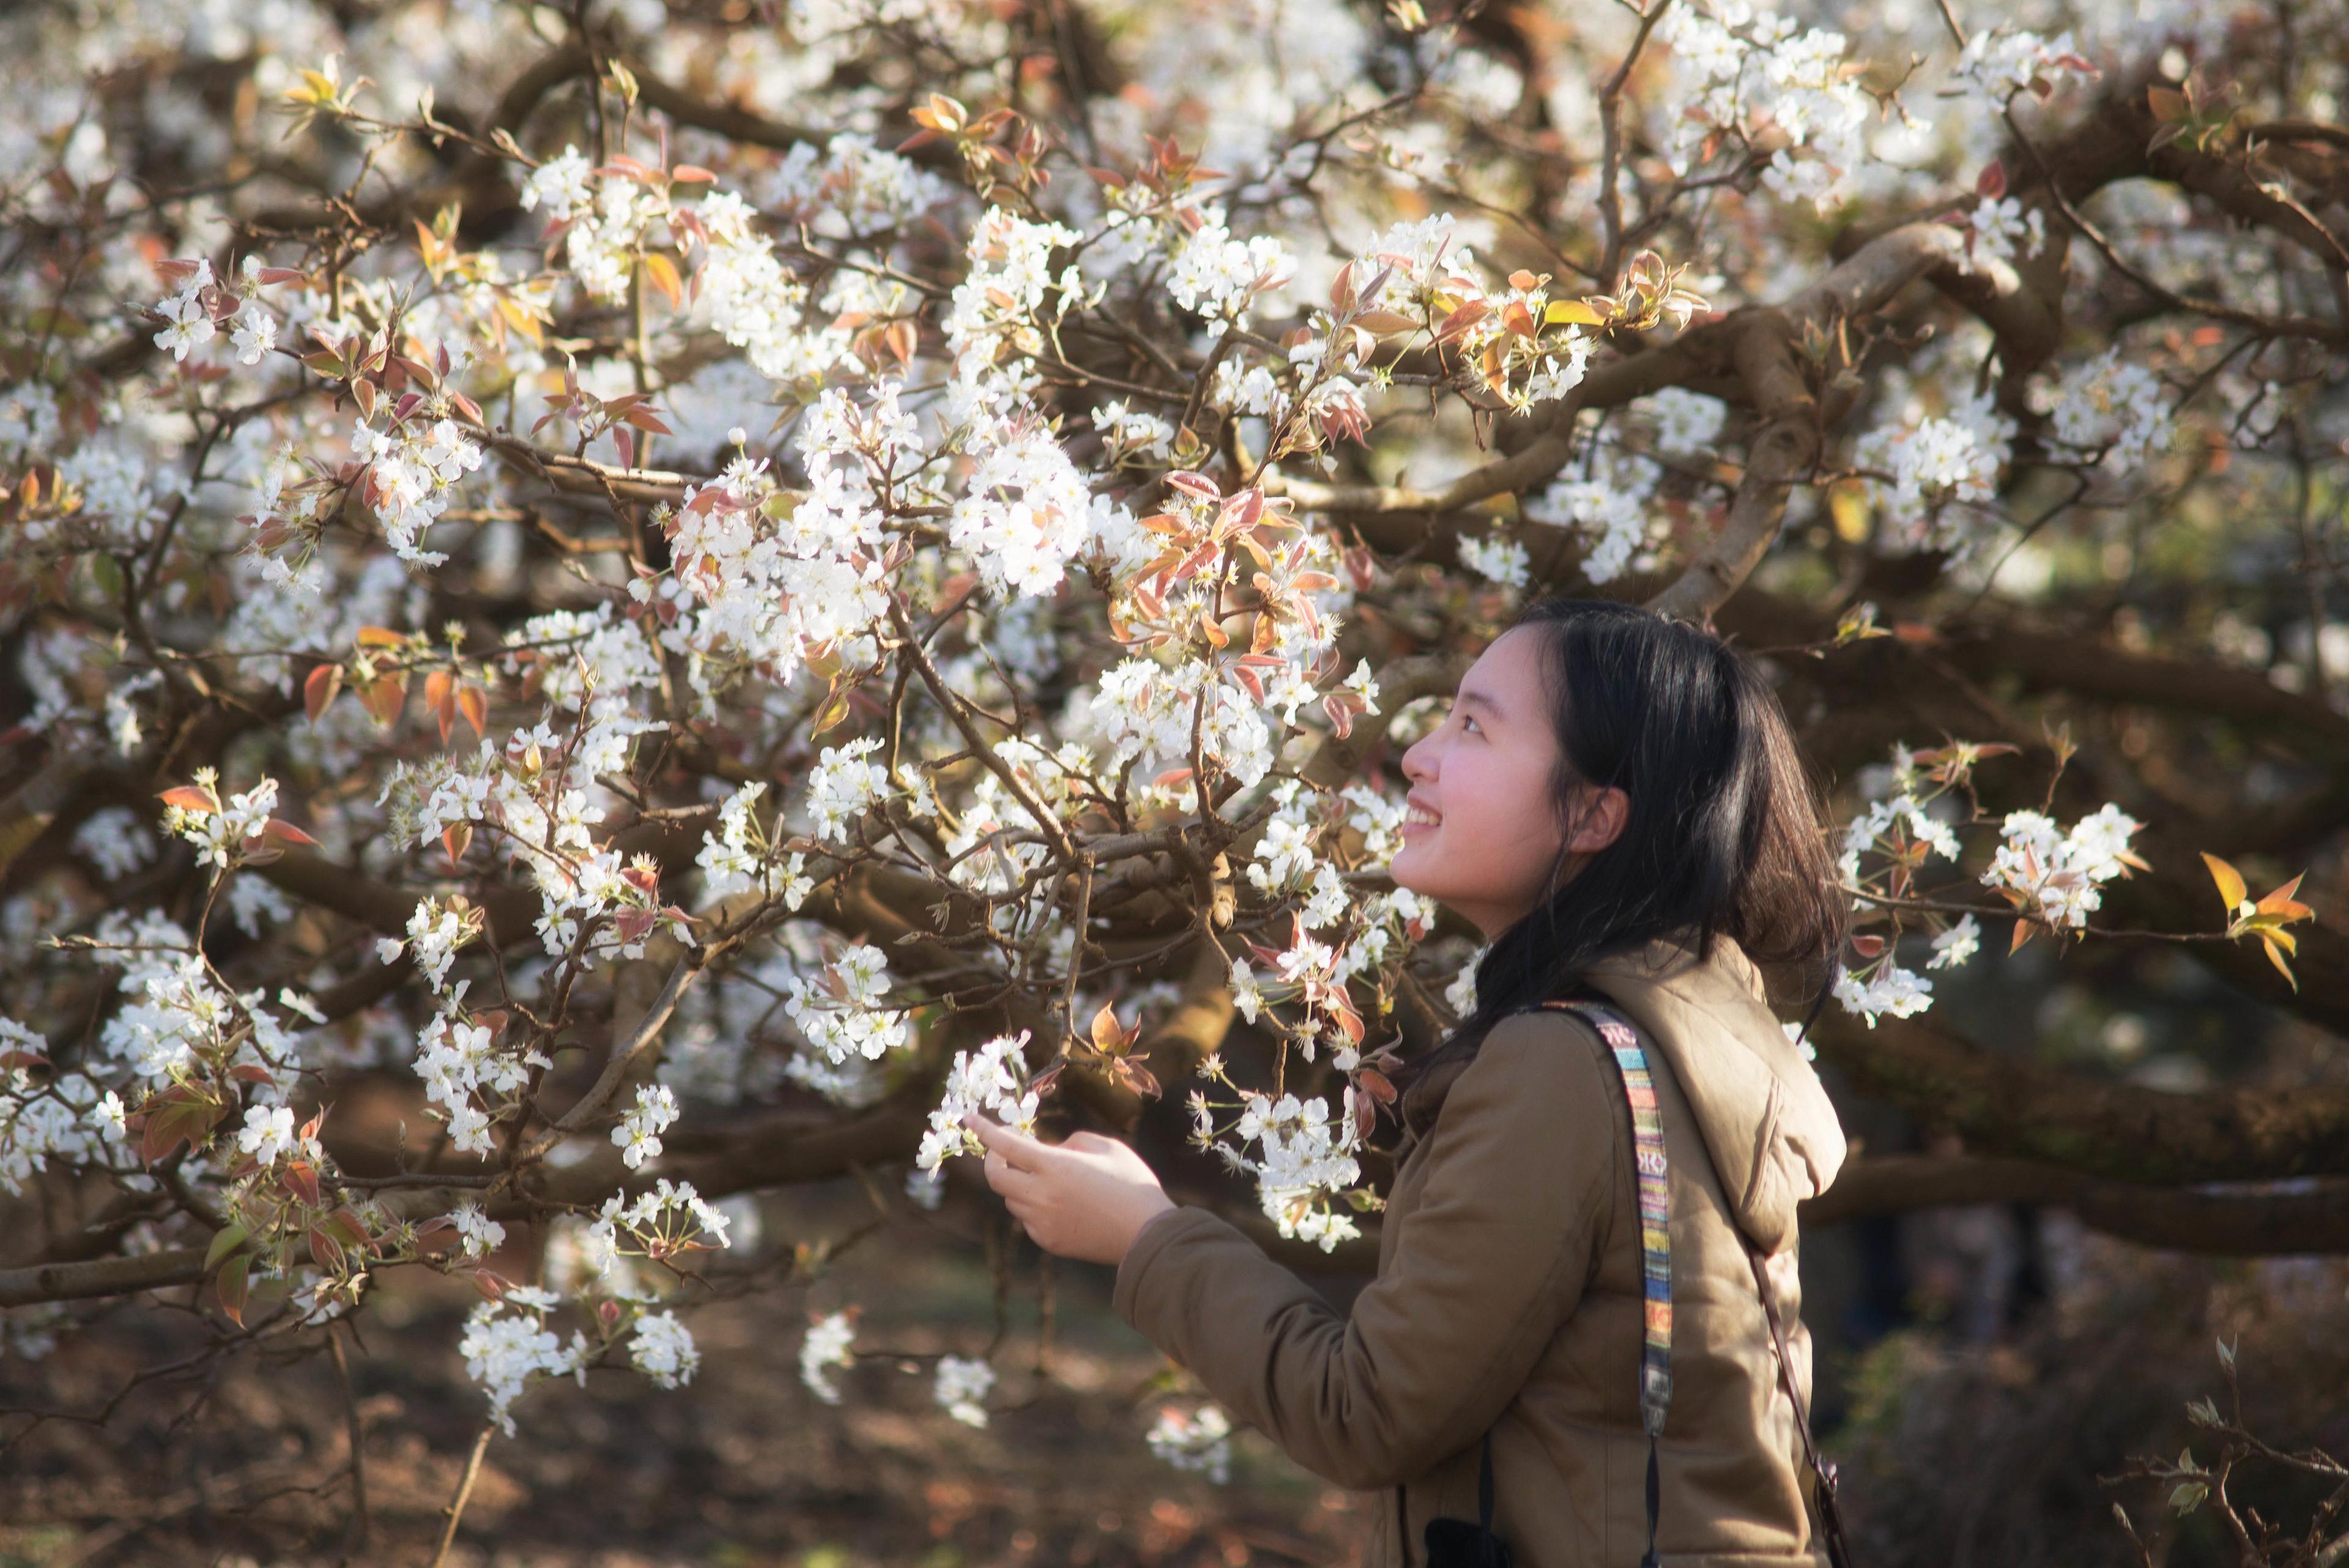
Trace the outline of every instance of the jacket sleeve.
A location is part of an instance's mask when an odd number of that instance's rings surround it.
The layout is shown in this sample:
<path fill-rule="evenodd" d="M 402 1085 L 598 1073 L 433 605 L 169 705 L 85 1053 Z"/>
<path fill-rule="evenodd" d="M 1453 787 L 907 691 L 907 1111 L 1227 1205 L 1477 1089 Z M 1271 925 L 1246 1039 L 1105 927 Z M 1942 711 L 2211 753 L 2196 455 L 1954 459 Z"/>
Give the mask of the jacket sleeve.
<path fill-rule="evenodd" d="M 1164 1211 L 1147 1223 L 1118 1268 L 1112 1303 L 1121 1318 L 1191 1371 L 1225 1408 L 1265 1432 L 1301 1466 L 1340 1485 L 1370 1490 L 1408 1480 L 1475 1440 L 1516 1395 L 1542 1351 L 1580 1300 L 1617 1195 L 1615 1103 L 1622 1096 L 1595 1032 L 1572 1015 L 1547 1012 L 1513 1015 L 1495 1025 L 1450 1089 L 1416 1158 L 1429 1162 L 1419 1199 L 1405 1217 L 1381 1275 L 1359 1293 L 1348 1318 L 1226 1220 L 1197 1207 Z"/>

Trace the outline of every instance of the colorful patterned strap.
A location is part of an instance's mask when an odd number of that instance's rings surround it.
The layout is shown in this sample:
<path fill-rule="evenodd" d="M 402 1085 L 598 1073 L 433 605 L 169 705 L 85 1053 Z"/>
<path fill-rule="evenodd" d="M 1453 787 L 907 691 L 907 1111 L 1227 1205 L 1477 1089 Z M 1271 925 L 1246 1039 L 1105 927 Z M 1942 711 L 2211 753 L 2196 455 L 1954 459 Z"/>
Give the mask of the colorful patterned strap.
<path fill-rule="evenodd" d="M 1644 1341 L 1640 1383 L 1640 1406 L 1644 1430 L 1652 1438 L 1661 1436 L 1671 1395 L 1671 1315 L 1667 1162 L 1654 1085 L 1636 1031 L 1617 1011 L 1599 1002 L 1550 999 L 1540 1004 L 1544 1008 L 1576 1012 L 1593 1024 L 1614 1054 L 1630 1111 L 1634 1133 L 1644 1285 Z"/>

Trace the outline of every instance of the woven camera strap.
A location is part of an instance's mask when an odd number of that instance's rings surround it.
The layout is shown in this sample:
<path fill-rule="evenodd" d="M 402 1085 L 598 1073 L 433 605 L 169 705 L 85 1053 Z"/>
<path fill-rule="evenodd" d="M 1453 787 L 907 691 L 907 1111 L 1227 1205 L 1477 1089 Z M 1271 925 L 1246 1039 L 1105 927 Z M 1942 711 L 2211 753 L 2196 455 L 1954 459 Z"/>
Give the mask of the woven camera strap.
<path fill-rule="evenodd" d="M 1662 1130 L 1652 1077 L 1636 1031 L 1615 1009 L 1594 1002 L 1552 999 L 1540 1004 L 1546 1008 L 1577 1012 L 1593 1024 L 1614 1056 L 1632 1119 L 1642 1260 L 1644 1341 L 1639 1388 L 1642 1424 L 1650 1440 L 1645 1481 L 1647 1546 L 1640 1568 L 1660 1568 L 1654 1542 L 1661 1495 L 1658 1447 L 1671 1392 L 1671 1317 L 1668 1171 Z"/>
<path fill-rule="evenodd" d="M 1648 1542 L 1639 1568 L 1660 1568 L 1654 1541 L 1661 1495 L 1658 1445 L 1671 1396 L 1671 1321 L 1668 1181 L 1663 1136 L 1653 1084 L 1637 1033 L 1616 1010 L 1598 1002 L 1552 999 L 1539 1006 L 1577 1012 L 1591 1023 L 1613 1054 L 1632 1119 L 1642 1258 L 1644 1337 L 1639 1390 L 1643 1428 L 1651 1439 L 1644 1487 Z M 1479 1524 L 1489 1542 L 1494 1507 L 1490 1432 L 1484 1438 L 1478 1481 Z M 1409 1563 L 1409 1550 L 1403 1487 L 1397 1486 L 1397 1521 L 1404 1563 Z"/>
<path fill-rule="evenodd" d="M 1648 1476 L 1650 1546 L 1640 1568 L 1654 1568 L 1653 1541 L 1658 1482 L 1654 1437 L 1661 1430 L 1663 1402 L 1669 1399 L 1671 1308 L 1664 1154 L 1653 1086 L 1634 1030 L 1620 1014 L 1599 1002 L 1552 1001 L 1542 1005 L 1571 1009 L 1589 1017 L 1614 1052 L 1632 1109 L 1640 1175 L 1643 1250 L 1647 1282 L 1647 1345 L 1642 1369 L 1642 1414 L 1651 1438 Z M 1837 1472 L 1816 1449 L 1801 1392 L 1796 1386 L 1764 1256 L 1740 1231 L 1739 1239 L 1746 1251 L 1806 1457 L 1817 1482 L 1817 1506 L 1832 1568 L 1852 1568 L 1836 1495 Z M 1651 1401 L 1648 1390 L 1660 1383 L 1662 1399 Z"/>

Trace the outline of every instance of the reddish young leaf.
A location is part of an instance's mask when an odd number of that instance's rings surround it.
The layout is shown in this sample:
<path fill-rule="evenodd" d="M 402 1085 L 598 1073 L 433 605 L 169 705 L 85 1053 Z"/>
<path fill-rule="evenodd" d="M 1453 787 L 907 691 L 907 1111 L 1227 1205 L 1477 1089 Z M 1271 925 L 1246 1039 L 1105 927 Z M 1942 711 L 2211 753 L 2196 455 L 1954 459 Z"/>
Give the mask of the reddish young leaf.
<path fill-rule="evenodd" d="M 308 1229 L 307 1236 L 314 1261 L 327 1271 L 339 1272 L 344 1264 L 344 1249 L 336 1240 L 317 1225 Z"/>
<path fill-rule="evenodd" d="M 322 1192 L 316 1168 L 306 1161 L 295 1160 L 289 1163 L 281 1179 L 287 1191 L 310 1208 L 319 1207 L 322 1201 Z"/>
<path fill-rule="evenodd" d="M 314 669 L 305 680 L 305 710 L 309 722 L 316 722 L 338 693 L 342 684 L 342 667 L 338 664 L 322 664 Z"/>
<path fill-rule="evenodd" d="M 214 814 L 220 810 L 218 802 L 211 790 L 199 786 L 189 785 L 177 787 L 161 792 L 159 797 L 168 804 L 176 805 L 189 814 L 200 815 Z"/>

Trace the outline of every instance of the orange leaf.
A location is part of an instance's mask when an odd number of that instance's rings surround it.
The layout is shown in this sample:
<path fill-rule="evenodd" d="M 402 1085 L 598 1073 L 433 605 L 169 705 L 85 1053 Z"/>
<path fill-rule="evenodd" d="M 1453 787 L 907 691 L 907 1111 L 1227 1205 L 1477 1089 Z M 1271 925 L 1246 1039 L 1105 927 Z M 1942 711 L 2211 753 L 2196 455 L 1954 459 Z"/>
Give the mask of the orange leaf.
<path fill-rule="evenodd" d="M 386 675 L 369 684 L 361 694 L 362 701 L 379 723 L 388 726 L 398 718 L 403 707 L 406 694 L 404 680 L 397 675 Z"/>
<path fill-rule="evenodd" d="M 2258 900 L 2256 908 L 2263 913 L 2282 914 L 2293 919 L 2305 918 L 2314 912 L 2312 908 L 2295 901 L 2293 895 L 2305 875 L 2304 871 Z"/>
<path fill-rule="evenodd" d="M 644 267 L 647 278 L 667 299 L 673 310 L 679 308 L 682 302 L 682 284 L 676 265 L 666 254 L 653 254 L 644 257 Z"/>
<path fill-rule="evenodd" d="M 457 695 L 458 705 L 462 717 L 476 730 L 477 737 L 485 737 L 486 715 L 486 694 L 481 689 L 468 687 L 460 690 Z"/>
<path fill-rule="evenodd" d="M 2240 874 L 2227 861 L 2208 852 L 2202 852 L 2202 857 L 2227 907 L 2230 918 L 2247 896 L 2247 887 Z"/>

